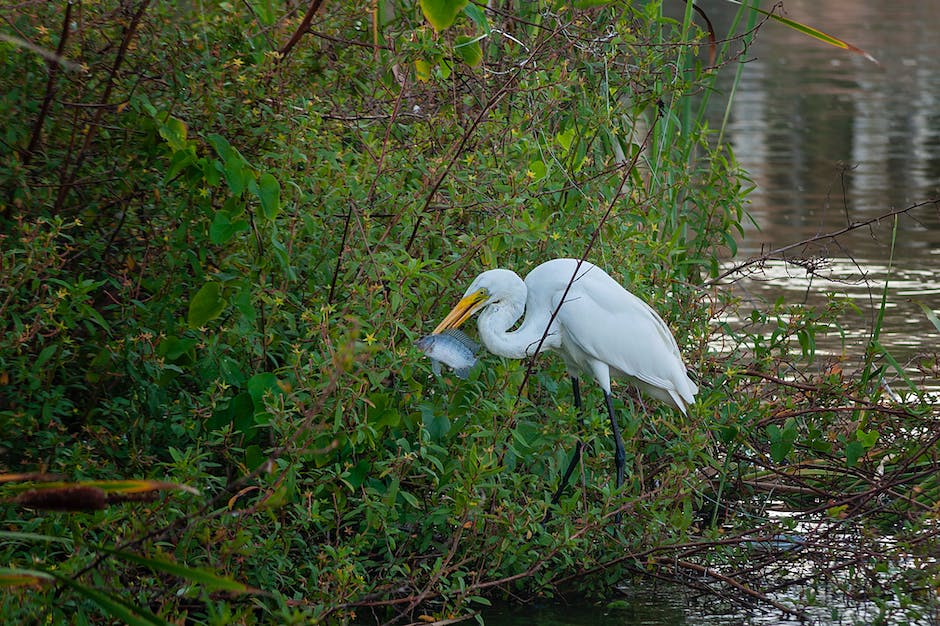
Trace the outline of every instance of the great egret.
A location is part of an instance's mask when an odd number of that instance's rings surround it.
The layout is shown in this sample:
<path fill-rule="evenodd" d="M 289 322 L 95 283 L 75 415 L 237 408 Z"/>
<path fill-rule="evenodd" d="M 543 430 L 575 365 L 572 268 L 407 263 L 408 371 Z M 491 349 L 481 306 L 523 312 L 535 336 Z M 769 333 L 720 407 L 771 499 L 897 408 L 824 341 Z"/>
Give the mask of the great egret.
<path fill-rule="evenodd" d="M 458 327 L 478 311 L 479 337 L 490 352 L 507 358 L 522 359 L 532 356 L 538 349 L 558 352 L 565 361 L 572 383 L 575 406 L 581 411 L 579 374 L 591 374 L 603 390 L 615 442 L 616 486 L 621 488 L 624 474 L 625 452 L 611 397 L 611 376 L 625 378 L 645 393 L 677 408 L 684 414 L 698 390 L 696 384 L 689 378 L 675 339 L 665 323 L 655 310 L 627 290 L 600 268 L 588 262 L 564 258 L 547 261 L 531 270 L 524 281 L 514 272 L 504 269 L 487 270 L 476 277 L 460 301 L 435 329 L 435 333 Z M 557 501 L 580 457 L 581 440 L 552 501 Z M 525 318 L 517 330 L 509 331 L 524 313 Z"/>

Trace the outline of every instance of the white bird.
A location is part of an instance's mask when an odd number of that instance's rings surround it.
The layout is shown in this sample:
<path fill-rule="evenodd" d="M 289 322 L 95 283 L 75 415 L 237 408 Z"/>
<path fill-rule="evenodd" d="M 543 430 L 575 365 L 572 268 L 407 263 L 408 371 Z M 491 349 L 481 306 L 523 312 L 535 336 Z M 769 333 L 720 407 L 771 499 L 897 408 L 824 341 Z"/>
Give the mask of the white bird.
<path fill-rule="evenodd" d="M 478 311 L 479 337 L 490 352 L 507 358 L 522 359 L 532 356 L 538 350 L 550 350 L 562 355 L 571 378 L 576 409 L 581 409 L 579 377 L 583 372 L 592 375 L 603 391 L 615 441 L 616 486 L 620 488 L 623 482 L 625 452 L 611 398 L 611 377 L 625 378 L 642 391 L 686 413 L 686 406 L 693 402 L 698 389 L 688 375 L 676 342 L 668 327 L 655 310 L 627 290 L 600 268 L 586 261 L 563 258 L 548 261 L 534 268 L 523 281 L 515 272 L 503 269 L 487 270 L 476 277 L 460 301 L 435 329 L 434 333 L 458 327 Z M 581 440 L 552 501 L 557 501 L 580 457 Z M 516 331 L 509 331 L 524 313 L 525 317 Z"/>

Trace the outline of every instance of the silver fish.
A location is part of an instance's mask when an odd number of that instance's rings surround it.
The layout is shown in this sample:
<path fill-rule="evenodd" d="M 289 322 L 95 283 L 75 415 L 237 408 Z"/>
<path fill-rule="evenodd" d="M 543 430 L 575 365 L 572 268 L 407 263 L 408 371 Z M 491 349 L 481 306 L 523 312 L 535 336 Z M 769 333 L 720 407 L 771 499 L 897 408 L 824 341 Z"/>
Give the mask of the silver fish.
<path fill-rule="evenodd" d="M 454 329 L 449 329 L 440 333 L 424 336 L 415 341 L 415 345 L 427 355 L 432 361 L 432 370 L 438 377 L 441 373 L 441 363 L 448 365 L 458 378 L 466 379 L 471 368 L 476 364 L 477 360 L 475 353 L 479 350 L 479 346 L 460 330 Z"/>

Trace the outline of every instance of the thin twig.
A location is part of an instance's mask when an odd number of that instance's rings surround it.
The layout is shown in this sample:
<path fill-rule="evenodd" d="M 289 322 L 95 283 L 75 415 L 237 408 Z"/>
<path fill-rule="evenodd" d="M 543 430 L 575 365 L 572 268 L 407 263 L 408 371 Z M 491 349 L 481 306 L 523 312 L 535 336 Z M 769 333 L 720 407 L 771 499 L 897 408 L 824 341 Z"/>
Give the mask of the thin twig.
<path fill-rule="evenodd" d="M 754 265 L 762 264 L 770 260 L 787 260 L 783 255 L 789 251 L 807 246 L 820 241 L 837 239 L 845 234 L 912 211 L 929 205 L 940 206 L 940 197 L 915 203 L 905 208 L 892 210 L 875 217 L 860 221 L 850 223 L 844 227 L 827 233 L 818 234 L 806 239 L 771 250 L 757 257 L 753 257 L 731 267 L 712 279 L 705 281 L 704 286 L 710 286 L 718 283 L 729 276 L 740 272 Z"/>
<path fill-rule="evenodd" d="M 60 64 L 47 58 L 48 75 L 44 97 L 34 125 L 30 140 L 22 158 L 24 165 L 28 165 L 35 151 L 41 135 L 43 126 L 56 90 L 56 82 L 59 72 Z M 70 30 L 72 6 L 73 2 L 67 1 L 59 41 L 55 54 L 55 58 L 62 58 Z"/>
<path fill-rule="evenodd" d="M 722 574 L 711 568 L 692 562 L 681 560 L 673 560 L 668 558 L 656 559 L 660 565 L 681 567 L 712 578 L 730 586 L 743 593 L 755 599 L 774 607 L 792 617 L 802 620 L 809 620 L 809 616 L 804 612 L 787 606 L 760 592 L 755 590 L 733 578 Z"/>
<path fill-rule="evenodd" d="M 110 108 L 105 105 L 96 109 L 95 115 L 87 125 L 83 143 L 71 167 L 63 166 L 57 195 L 54 206 L 56 212 L 61 211 L 69 191 L 73 187 L 76 177 L 89 153 L 92 144 L 97 135 L 98 130 L 102 125 L 101 121 L 103 116 Z M 107 105 L 110 100 L 111 93 L 115 86 L 118 73 L 124 62 L 131 44 L 135 37 L 145 12 L 152 0 L 142 0 L 124 31 L 122 39 L 113 63 L 108 75 L 104 91 L 101 96 L 99 104 Z"/>

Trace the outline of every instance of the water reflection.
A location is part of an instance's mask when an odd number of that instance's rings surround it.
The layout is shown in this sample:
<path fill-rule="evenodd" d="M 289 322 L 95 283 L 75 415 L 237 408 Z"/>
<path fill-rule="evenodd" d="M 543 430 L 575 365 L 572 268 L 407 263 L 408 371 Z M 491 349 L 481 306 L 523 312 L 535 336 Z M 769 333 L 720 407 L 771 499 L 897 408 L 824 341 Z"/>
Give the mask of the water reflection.
<path fill-rule="evenodd" d="M 823 3 L 787 0 L 787 16 L 822 27 L 875 55 L 881 64 L 820 44 L 777 24 L 766 24 L 747 54 L 751 58 L 737 91 L 726 133 L 738 160 L 757 184 L 750 209 L 760 229 L 749 228 L 740 246 L 739 257 L 756 256 L 770 249 L 836 231 L 848 225 L 940 196 L 940 38 L 940 12 L 930 3 L 908 0 L 887 3 L 877 0 Z M 919 300 L 937 311 L 940 259 L 940 205 L 931 204 L 899 217 L 893 260 L 891 256 L 892 218 L 832 241 L 825 238 L 790 253 L 802 257 L 832 259 L 822 276 L 810 276 L 798 268 L 773 266 L 762 276 L 728 287 L 744 297 L 772 302 L 782 295 L 789 302 L 819 303 L 828 290 L 857 300 L 865 314 L 845 321 L 850 339 L 867 336 L 884 282 L 889 280 L 888 299 L 892 309 L 882 343 L 899 360 L 911 359 L 917 351 L 935 352 L 940 344 L 940 335 L 917 304 Z M 729 23 L 733 11 L 725 1 L 702 2 L 719 29 Z M 841 352 L 839 337 L 833 337 L 824 348 L 831 353 Z M 852 341 L 846 348 L 850 355 L 864 349 L 865 342 Z M 714 101 L 718 120 L 724 102 Z"/>
<path fill-rule="evenodd" d="M 621 590 L 622 596 L 613 601 L 599 604 L 578 603 L 568 604 L 559 601 L 543 602 L 528 606 L 509 605 L 493 607 L 485 612 L 485 623 L 489 626 L 518 626 L 527 625 L 550 626 L 622 626 L 626 625 L 673 626 L 683 626 L 690 623 L 686 618 L 691 601 L 687 590 L 676 585 L 659 585 L 643 584 L 637 587 L 628 587 Z M 696 618 L 692 623 L 706 624 Z"/>

